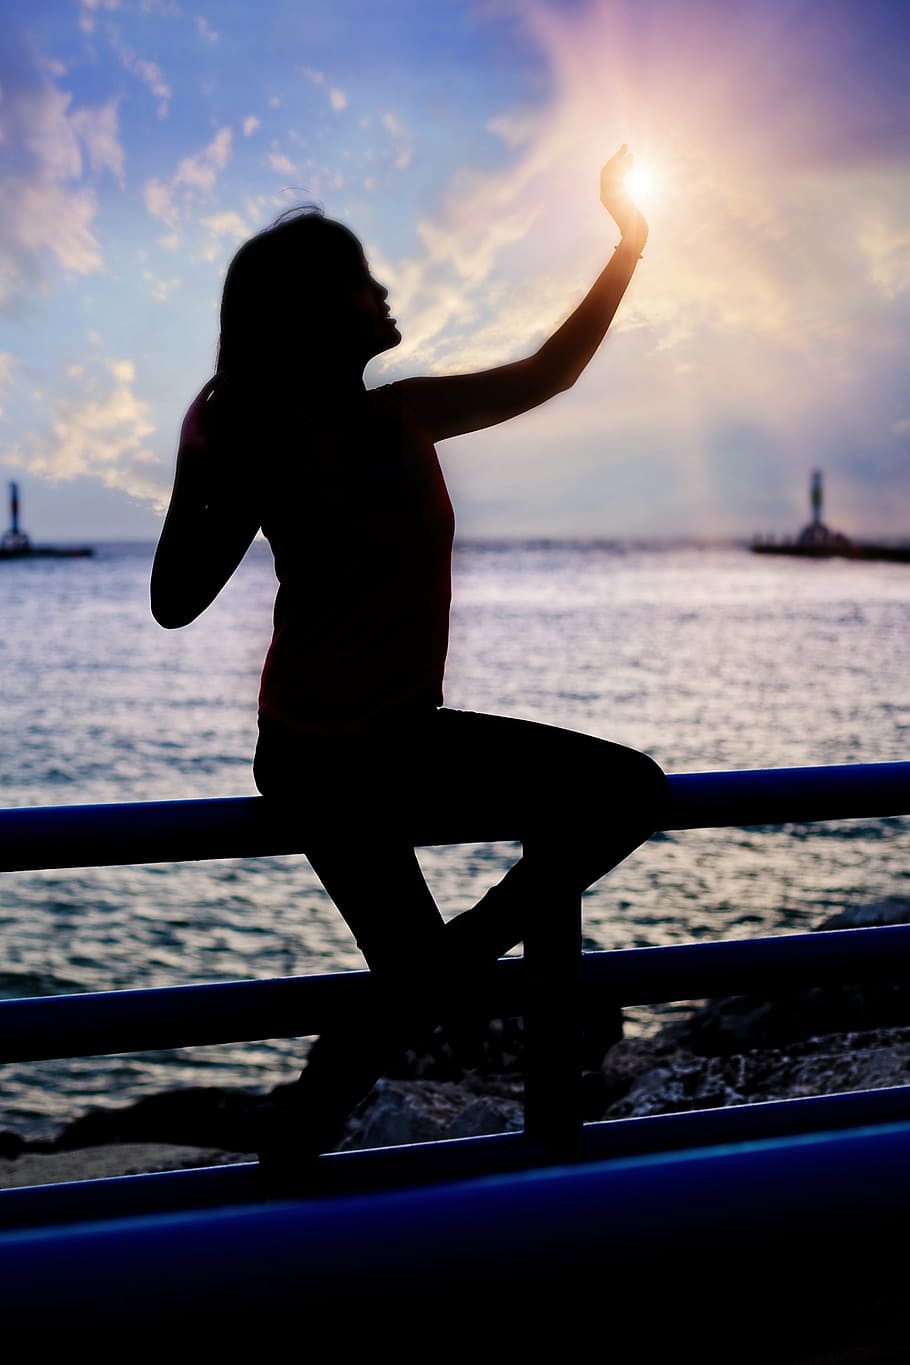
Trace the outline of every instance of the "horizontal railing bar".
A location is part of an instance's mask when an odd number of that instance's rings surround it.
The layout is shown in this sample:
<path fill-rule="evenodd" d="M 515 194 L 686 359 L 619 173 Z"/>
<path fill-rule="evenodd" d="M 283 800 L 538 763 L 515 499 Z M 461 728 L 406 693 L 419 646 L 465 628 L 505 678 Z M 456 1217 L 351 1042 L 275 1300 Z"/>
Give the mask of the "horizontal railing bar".
<path fill-rule="evenodd" d="M 301 853 L 306 837 L 299 812 L 261 797 L 229 797 L 170 801 L 7 808 L 0 810 L 0 872 L 251 857 Z M 669 774 L 672 807 L 664 829 L 717 828 L 910 815 L 910 762 Z M 511 828 L 476 830 L 467 820 L 463 828 L 428 826 L 412 831 L 414 846 L 519 840 L 520 832 Z"/>
<path fill-rule="evenodd" d="M 573 1165 L 724 1144 L 910 1122 L 910 1087 L 906 1085 L 587 1123 L 582 1126 Z M 240 1161 L 229 1165 L 110 1177 L 0 1190 L 0 1229 L 61 1225 L 85 1220 L 247 1204 L 261 1201 L 264 1195 L 256 1161 Z M 440 1182 L 506 1175 L 550 1163 L 550 1154 L 524 1132 L 505 1132 L 483 1136 L 328 1153 L 317 1158 L 309 1189 L 309 1197 L 349 1195 L 419 1187 Z"/>
<path fill-rule="evenodd" d="M 910 814 L 910 761 L 674 774 L 669 775 L 672 795 L 671 816 L 666 829 L 723 828 L 813 822 L 838 819 L 879 818 Z"/>
<path fill-rule="evenodd" d="M 901 1244 L 910 1202 L 907 1123 L 835 1133 L 826 1132 L 554 1169 L 537 1168 L 498 1180 L 485 1179 L 331 1200 L 295 1200 L 11 1232 L 0 1240 L 0 1300 L 5 1328 L 34 1330 L 37 1313 L 64 1321 L 66 1329 L 150 1326 L 228 1333 L 248 1325 L 256 1331 L 290 1310 L 306 1325 L 348 1312 L 357 1346 L 375 1344 L 377 1318 L 406 1286 L 419 1328 L 442 1321 L 452 1335 L 452 1303 L 469 1304 L 468 1332 L 516 1295 L 522 1309 L 508 1325 L 508 1343 L 529 1341 L 539 1321 L 566 1333 L 579 1304 L 596 1299 L 620 1326 L 629 1310 L 639 1340 L 649 1312 L 648 1343 L 659 1342 L 658 1359 L 678 1345 L 681 1322 L 708 1285 L 721 1344 L 728 1347 L 728 1326 L 749 1321 L 748 1359 L 773 1360 L 794 1341 L 832 1358 L 884 1316 L 906 1341 L 907 1276 L 900 1256 L 858 1254 L 858 1247 Z M 832 1323 L 830 1288 L 844 1279 L 844 1265 L 850 1274 Z M 897 1360 L 900 1350 L 864 1358 Z M 655 1284 L 660 1285 L 659 1312 L 655 1315 Z M 712 1362 L 726 1357 L 709 1349 Z"/>
<path fill-rule="evenodd" d="M 369 1007 L 371 984 L 369 971 L 28 998 L 0 1002 L 0 1063 L 113 1054 L 315 1035 Z M 738 941 L 725 940 L 582 954 L 580 980 L 583 991 L 613 1006 L 646 1005 L 761 992 L 771 996 L 811 985 L 894 979 L 910 961 L 910 924 L 790 934 Z M 476 1002 L 492 1014 L 517 1015 L 523 1012 L 524 960 L 518 957 L 499 960 L 487 1000 Z"/>

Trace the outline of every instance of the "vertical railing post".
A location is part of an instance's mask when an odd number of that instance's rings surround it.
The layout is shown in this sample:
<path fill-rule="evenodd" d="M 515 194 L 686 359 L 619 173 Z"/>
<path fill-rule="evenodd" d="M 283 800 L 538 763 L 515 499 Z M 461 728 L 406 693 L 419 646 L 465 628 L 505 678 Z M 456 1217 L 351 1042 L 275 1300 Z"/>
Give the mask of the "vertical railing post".
<path fill-rule="evenodd" d="M 526 1135 L 557 1159 L 570 1159 L 577 1150 L 581 1122 L 580 1011 L 580 978 L 582 927 L 581 899 L 573 897 L 567 904 L 536 906 L 527 919 L 524 943 L 524 1031 L 525 1055 L 524 1128 Z"/>

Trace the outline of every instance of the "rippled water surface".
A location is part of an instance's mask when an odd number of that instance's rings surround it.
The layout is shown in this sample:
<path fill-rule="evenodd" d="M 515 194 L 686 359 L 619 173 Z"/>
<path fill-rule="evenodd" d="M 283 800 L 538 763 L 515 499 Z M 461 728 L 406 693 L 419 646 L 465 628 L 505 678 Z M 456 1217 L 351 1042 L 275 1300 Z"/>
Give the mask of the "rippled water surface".
<path fill-rule="evenodd" d="M 511 714 L 584 730 L 647 750 L 670 772 L 904 760 L 910 756 L 910 565 L 761 559 L 743 549 L 514 544 L 466 544 L 458 548 L 446 701 L 453 706 Z M 0 562 L 4 715 L 0 760 L 4 807 L 256 794 L 251 775 L 259 671 L 268 641 L 275 583 L 267 548 L 257 543 L 210 611 L 184 630 L 164 632 L 148 613 L 148 579 L 153 546 L 103 545 L 93 559 Z M 8 997 L 113 990 L 342 970 L 364 966 L 349 932 L 302 856 L 4 875 L 0 903 L 0 993 Z M 805 930 L 847 905 L 908 898 L 908 818 L 658 835 L 586 895 L 584 928 L 587 948 L 642 946 Z M 50 1136 L 73 1115 L 180 1084 L 236 1084 L 263 1090 L 295 1076 L 307 1042 L 279 1040 L 223 1047 L 4 1067 L 0 1124 L 29 1136 Z M 490 844 L 420 850 L 421 863 L 446 917 L 472 904 L 518 855 L 515 845 Z M 627 1030 L 647 1028 L 647 1017 L 629 1011 Z"/>

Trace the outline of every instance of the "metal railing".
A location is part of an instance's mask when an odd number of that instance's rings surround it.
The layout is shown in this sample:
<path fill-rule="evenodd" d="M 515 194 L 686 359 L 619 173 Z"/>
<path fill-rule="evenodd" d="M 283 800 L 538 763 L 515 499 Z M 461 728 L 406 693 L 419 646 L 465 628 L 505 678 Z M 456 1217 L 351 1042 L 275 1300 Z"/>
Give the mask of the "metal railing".
<path fill-rule="evenodd" d="M 522 957 L 502 959 L 490 979 L 489 1011 L 526 1018 L 524 1158 L 512 1142 L 486 1144 L 492 1161 L 569 1160 L 592 1147 L 591 1129 L 616 1125 L 584 1125 L 577 1117 L 578 1072 L 573 1019 L 579 992 L 594 992 L 619 1008 L 765 990 L 770 993 L 824 982 L 887 979 L 910 962 L 910 925 L 582 954 L 577 951 L 581 906 L 560 928 L 552 915 L 544 926 L 529 926 Z M 365 1002 L 371 979 L 366 971 L 16 1000 L 0 1002 L 0 1062 L 19 1062 L 313 1035 L 324 1031 Z M 0 809 L 0 872 L 299 853 L 302 835 L 289 814 L 262 797 Z M 670 774 L 671 804 L 666 830 L 771 825 L 910 814 L 910 762 Z M 414 842 L 418 845 L 461 843 L 456 830 L 427 827 Z M 701 1125 L 721 1133 L 748 1122 L 740 1117 Z M 365 1165 L 390 1171 L 397 1159 L 372 1156 Z M 818 1123 L 820 1106 L 804 1105 L 802 1123 Z M 846 1122 L 849 1105 L 842 1099 L 827 1110 Z M 893 1094 L 889 1113 L 903 1111 L 904 1094 Z M 687 1115 L 690 1139 L 698 1122 Z M 672 1125 L 651 1125 L 669 1135 Z M 651 1140 L 639 1129 L 644 1149 Z M 753 1113 L 755 1124 L 771 1121 Z"/>
<path fill-rule="evenodd" d="M 237 1327 L 254 1331 L 258 1345 L 270 1315 L 287 1330 L 288 1310 L 310 1327 L 324 1313 L 372 1350 L 375 1314 L 350 1314 L 351 1305 L 385 1310 L 407 1293 L 406 1316 L 454 1333 L 453 1302 L 486 1314 L 485 1337 L 504 1303 L 513 1304 L 504 1345 L 540 1344 L 536 1331 L 556 1327 L 564 1343 L 581 1304 L 597 1303 L 610 1320 L 614 1346 L 625 1320 L 664 1357 L 678 1349 L 678 1328 L 710 1285 L 714 1323 L 723 1304 L 738 1334 L 744 1321 L 761 1360 L 780 1358 L 781 1343 L 801 1332 L 812 1346 L 842 1350 L 849 1333 L 876 1359 L 907 1358 L 873 1351 L 906 1350 L 910 1300 L 901 1257 L 855 1252 L 899 1240 L 910 1214 L 910 1086 L 582 1124 L 559 1108 L 574 1096 L 575 1066 L 571 1051 L 538 1044 L 548 1031 L 565 1041 L 567 1008 L 588 990 L 621 1007 L 848 981 L 893 980 L 910 966 L 910 924 L 598 953 L 572 953 L 579 924 L 568 925 L 561 953 L 551 953 L 553 919 L 528 931 L 524 957 L 501 959 L 490 983 L 490 1008 L 533 1021 L 526 1058 L 525 1131 L 320 1156 L 309 1197 L 290 1201 L 264 1199 L 255 1163 L 0 1190 L 0 1301 L 5 1331 L 30 1331 L 55 1315 L 67 1331 L 128 1326 L 165 1332 L 192 1326 L 235 1347 Z M 369 972 L 0 1001 L 0 1063 L 317 1034 L 365 998 Z M 299 829 L 260 797 L 212 800 L 0 810 L 0 872 L 299 852 Z M 671 830 L 910 815 L 910 762 L 671 775 Z M 849 1261 L 849 1289 L 828 1318 L 816 1312 Z M 458 831 L 426 829 L 417 844 L 458 843 Z M 541 964 L 530 990 L 528 952 Z"/>

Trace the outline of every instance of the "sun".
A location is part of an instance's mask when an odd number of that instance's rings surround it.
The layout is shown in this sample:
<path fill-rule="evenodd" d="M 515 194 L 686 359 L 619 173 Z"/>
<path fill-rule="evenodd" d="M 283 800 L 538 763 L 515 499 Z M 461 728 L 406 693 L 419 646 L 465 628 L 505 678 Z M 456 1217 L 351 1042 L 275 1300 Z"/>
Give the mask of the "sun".
<path fill-rule="evenodd" d="M 636 161 L 624 178 L 625 186 L 630 196 L 635 202 L 644 204 L 653 203 L 660 193 L 660 173 L 654 165 L 643 161 Z"/>

